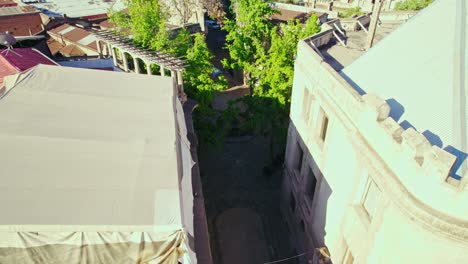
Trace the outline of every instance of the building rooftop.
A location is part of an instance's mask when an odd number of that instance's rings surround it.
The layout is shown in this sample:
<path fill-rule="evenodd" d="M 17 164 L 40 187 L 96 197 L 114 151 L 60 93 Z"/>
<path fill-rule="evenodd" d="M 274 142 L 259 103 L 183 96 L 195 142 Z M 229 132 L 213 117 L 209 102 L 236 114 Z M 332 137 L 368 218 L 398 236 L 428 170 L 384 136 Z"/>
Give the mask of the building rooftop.
<path fill-rule="evenodd" d="M 118 9 L 123 8 L 123 1 L 119 0 L 96 0 L 92 1 L 84 0 L 46 0 L 36 3 L 30 3 L 34 6 L 48 15 L 52 17 L 61 17 L 65 16 L 72 18 L 96 19 L 105 18 L 110 8 L 114 8 Z"/>
<path fill-rule="evenodd" d="M 25 71 L 39 64 L 52 65 L 57 65 L 56 63 L 35 49 L 29 48 L 20 48 L 16 49 L 13 49 L 13 53 L 12 51 L 0 53 L 0 89 L 3 85 L 3 78 L 9 75 Z M 5 50 L 0 50 L 1 51 Z"/>
<path fill-rule="evenodd" d="M 0 10 L 0 17 L 3 16 L 11 16 L 22 15 L 32 13 L 38 13 L 40 12 L 33 7 L 31 6 L 9 6 L 7 7 L 1 7 Z"/>
<path fill-rule="evenodd" d="M 10 7 L 19 5 L 14 1 L 12 0 L 0 0 L 0 8 L 5 7 Z"/>
<path fill-rule="evenodd" d="M 3 216 L 0 224 L 31 225 L 101 225 L 150 226 L 162 224 L 180 224 L 181 216 L 176 142 L 178 137 L 173 82 L 170 77 L 140 75 L 43 65 L 39 65 L 15 78 L 7 88 L 9 92 L 0 99 L 0 142 L 2 166 L 0 166 L 0 175 L 5 175 L 0 184 L 0 199 L 7 202 L 2 205 Z"/>
<path fill-rule="evenodd" d="M 26 36 L 38 34 L 44 30 L 41 19 L 40 14 L 34 7 L 28 6 L 14 6 L 12 7 L 0 7 L 0 32 L 4 32 L 7 31 L 16 36 Z"/>
<path fill-rule="evenodd" d="M 468 81 L 466 77 L 468 56 L 468 23 L 468 4 L 463 0 L 439 0 L 430 5 L 400 27 L 353 63 L 343 69 L 343 74 L 360 93 L 374 93 L 387 101 L 391 108 L 390 116 L 404 128 L 412 127 L 421 132 L 432 145 L 436 145 L 457 157 L 457 161 L 452 169 L 451 176 L 458 179 L 467 175 L 468 137 L 467 129 L 468 107 Z"/>
<path fill-rule="evenodd" d="M 90 49 L 97 52 L 96 36 L 84 29 L 79 28 L 68 24 L 65 24 L 50 30 L 47 32 L 52 38 L 47 41 L 47 44 L 52 54 L 60 53 L 63 55 L 68 57 L 73 56 L 81 56 L 87 54 L 79 49 L 81 47 Z M 66 40 L 71 44 L 64 43 Z"/>
<path fill-rule="evenodd" d="M 331 38 L 329 43 L 318 48 L 325 61 L 331 65 L 335 70 L 339 71 L 352 63 L 366 52 L 365 46 L 368 34 L 362 30 L 357 31 L 346 31 L 346 37 L 341 39 L 345 41 L 346 47 L 341 44 L 335 37 Z M 374 40 L 374 45 L 379 42 L 390 33 L 394 31 L 400 24 L 391 23 L 393 24 L 383 24 L 378 27 L 377 28 Z"/>

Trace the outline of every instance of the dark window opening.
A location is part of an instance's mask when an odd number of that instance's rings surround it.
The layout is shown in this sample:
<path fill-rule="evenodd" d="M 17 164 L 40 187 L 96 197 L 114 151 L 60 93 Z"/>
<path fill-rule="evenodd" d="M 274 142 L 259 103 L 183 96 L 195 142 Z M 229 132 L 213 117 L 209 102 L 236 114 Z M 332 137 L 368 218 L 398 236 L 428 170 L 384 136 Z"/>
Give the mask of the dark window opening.
<path fill-rule="evenodd" d="M 308 168 L 308 172 L 306 180 L 306 190 L 305 192 L 310 201 L 313 201 L 314 196 L 316 187 L 317 181 L 316 177 L 311 168 Z"/>
<path fill-rule="evenodd" d="M 293 193 L 291 191 L 290 193 L 290 206 L 292 211 L 294 212 L 296 207 L 296 201 Z"/>
<path fill-rule="evenodd" d="M 299 171 L 301 170 L 303 157 L 304 154 L 302 149 L 299 143 L 298 142 L 296 146 L 297 150 L 297 153 L 295 163 L 294 169 L 298 170 Z"/>
<path fill-rule="evenodd" d="M 323 118 L 322 126 L 321 130 L 320 137 L 323 141 L 325 141 L 328 125 L 329 118 L 328 120 L 328 118 L 324 113 Z"/>

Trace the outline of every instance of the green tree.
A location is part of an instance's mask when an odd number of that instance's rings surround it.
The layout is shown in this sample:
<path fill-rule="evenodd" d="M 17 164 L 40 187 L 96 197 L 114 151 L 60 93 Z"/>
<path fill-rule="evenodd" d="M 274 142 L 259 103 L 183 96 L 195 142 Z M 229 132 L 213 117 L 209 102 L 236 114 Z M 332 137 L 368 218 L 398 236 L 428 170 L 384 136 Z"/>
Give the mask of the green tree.
<path fill-rule="evenodd" d="M 243 101 L 247 107 L 245 126 L 252 131 L 265 135 L 269 135 L 272 159 L 278 154 L 282 155 L 286 142 L 286 138 L 289 119 L 289 108 L 290 104 L 294 73 L 294 66 L 297 50 L 297 45 L 300 40 L 306 37 L 314 34 L 320 31 L 320 26 L 315 15 L 312 15 L 307 21 L 305 25 L 296 20 L 281 25 L 272 29 L 270 33 L 271 43 L 266 55 L 259 59 L 259 63 L 263 69 L 260 72 L 258 82 L 252 95 L 244 97 Z"/>
<path fill-rule="evenodd" d="M 349 18 L 355 16 L 360 16 L 366 13 L 360 10 L 362 9 L 360 7 L 356 7 L 354 8 L 350 8 L 345 10 L 345 11 L 337 13 L 340 18 Z"/>
<path fill-rule="evenodd" d="M 307 21 L 305 25 L 301 24 L 298 20 L 291 20 L 287 23 L 279 25 L 279 29 L 275 28 L 270 32 L 271 42 L 270 48 L 262 61 L 262 69 L 259 80 L 259 84 L 254 90 L 254 94 L 276 98 L 280 104 L 287 109 L 290 103 L 293 80 L 294 72 L 294 64 L 296 56 L 298 42 L 305 37 L 310 36 L 320 31 L 320 27 L 316 15 L 312 15 Z"/>
<path fill-rule="evenodd" d="M 225 67 L 244 71 L 244 84 L 254 85 L 261 68 L 258 60 L 266 54 L 270 40 L 270 32 L 274 26 L 269 19 L 276 12 L 271 6 L 271 0 L 237 0 L 233 2 L 234 10 L 236 15 L 235 20 L 226 18 L 224 28 L 228 33 L 226 37 L 226 46 L 230 55 L 230 61 L 226 60 L 223 63 Z"/>
<path fill-rule="evenodd" d="M 215 78 L 212 77 L 213 67 L 210 61 L 213 57 L 206 44 L 204 35 L 199 33 L 195 35 L 193 47 L 189 48 L 187 54 L 187 62 L 188 66 L 184 72 L 184 77 L 186 90 L 189 96 L 197 100 L 200 105 L 208 106 L 210 104 L 214 97 L 215 92 L 225 89 L 227 85 L 224 77 L 222 76 Z"/>
<path fill-rule="evenodd" d="M 395 8 L 395 10 L 420 10 L 426 7 L 434 1 L 432 0 L 407 0 L 400 2 L 396 3 Z"/>
<path fill-rule="evenodd" d="M 156 46 L 159 47 L 168 47 L 168 36 L 165 27 L 165 21 L 166 17 L 163 13 L 160 5 L 157 0 L 125 0 L 126 10 L 118 11 L 112 10 L 111 12 L 110 21 L 116 25 L 116 29 L 122 32 L 132 35 L 135 42 L 144 47 Z"/>
<path fill-rule="evenodd" d="M 228 112 L 220 113 L 211 108 L 210 104 L 213 100 L 216 92 L 224 89 L 228 86 L 224 76 L 212 77 L 213 69 L 211 62 L 213 57 L 206 44 L 204 35 L 197 33 L 194 37 L 194 43 L 187 53 L 187 67 L 184 72 L 185 90 L 190 97 L 198 101 L 198 105 L 194 114 L 194 123 L 197 130 L 197 134 L 200 141 L 200 146 L 204 147 L 210 145 L 221 146 L 222 141 L 229 131 L 231 122 L 227 118 L 235 115 L 234 113 L 228 116 Z M 235 111 L 233 108 L 231 111 Z"/>

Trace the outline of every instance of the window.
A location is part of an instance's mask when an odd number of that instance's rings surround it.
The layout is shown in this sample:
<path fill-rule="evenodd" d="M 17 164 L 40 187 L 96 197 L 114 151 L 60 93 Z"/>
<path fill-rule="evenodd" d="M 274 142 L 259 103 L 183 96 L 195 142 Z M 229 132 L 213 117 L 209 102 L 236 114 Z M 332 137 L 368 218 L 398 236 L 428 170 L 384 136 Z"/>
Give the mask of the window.
<path fill-rule="evenodd" d="M 310 167 L 308 169 L 308 173 L 307 175 L 305 189 L 306 187 L 305 193 L 308 199 L 312 202 L 314 197 L 315 190 L 317 182 L 316 176 L 315 175 Z"/>
<path fill-rule="evenodd" d="M 294 158 L 294 169 L 298 171 L 301 171 L 302 165 L 303 156 L 304 154 L 302 149 L 298 141 L 296 144 L 296 154 Z"/>
<path fill-rule="evenodd" d="M 328 117 L 325 113 L 321 107 L 320 112 L 320 114 L 322 118 L 320 119 L 322 120 L 320 128 L 320 133 L 319 135 L 321 140 L 324 141 L 325 141 L 326 136 L 328 127 L 328 123 L 329 121 Z"/>
<path fill-rule="evenodd" d="M 368 185 L 364 194 L 362 202 L 362 205 L 370 219 L 371 220 L 374 218 L 381 192 L 375 183 L 371 178 L 369 178 L 368 183 Z"/>
<path fill-rule="evenodd" d="M 290 192 L 290 207 L 293 213 L 295 210 L 296 206 L 296 202 L 293 192 Z"/>
<path fill-rule="evenodd" d="M 311 101 L 311 96 L 309 91 L 307 87 L 305 87 L 304 90 L 303 100 L 302 109 L 302 118 L 306 124 L 308 123 L 310 115 Z"/>

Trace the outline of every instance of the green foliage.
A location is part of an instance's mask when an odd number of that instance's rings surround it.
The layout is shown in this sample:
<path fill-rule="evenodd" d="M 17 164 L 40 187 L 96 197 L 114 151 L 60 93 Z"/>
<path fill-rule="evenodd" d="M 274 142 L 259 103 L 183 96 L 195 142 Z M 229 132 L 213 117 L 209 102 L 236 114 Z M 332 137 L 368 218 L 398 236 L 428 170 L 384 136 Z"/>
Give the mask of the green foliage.
<path fill-rule="evenodd" d="M 153 45 L 155 41 L 155 36 L 158 36 L 165 32 L 165 17 L 157 0 L 124 0 L 127 7 L 127 11 L 111 11 L 111 15 L 110 18 L 111 22 L 115 24 L 119 30 L 129 30 L 136 42 L 144 47 L 148 47 Z M 167 41 L 167 37 L 163 40 Z"/>
<path fill-rule="evenodd" d="M 231 103 L 227 110 L 221 112 L 215 110 L 208 106 L 200 104 L 196 108 L 194 112 L 194 124 L 197 130 L 197 135 L 200 142 L 201 150 L 206 150 L 208 146 L 214 146 L 220 149 L 225 137 L 232 131 L 233 125 L 239 116 L 239 109 L 232 104 Z"/>
<path fill-rule="evenodd" d="M 264 31 L 264 34 L 268 33 L 268 36 L 257 36 L 257 39 L 245 38 L 243 31 L 246 28 L 234 26 L 236 36 L 241 36 L 237 47 L 233 50 L 233 46 L 229 46 L 231 55 L 238 55 L 232 51 L 246 52 L 241 49 L 242 45 L 242 40 L 249 40 L 248 44 L 244 44 L 247 48 L 253 43 L 257 43 L 256 47 L 256 52 L 251 60 L 242 60 L 243 65 L 241 69 L 248 70 L 252 75 L 251 83 L 254 86 L 252 95 L 243 97 L 240 101 L 245 105 L 247 110 L 238 117 L 243 120 L 243 126 L 240 130 L 247 131 L 251 131 L 258 134 L 266 135 L 270 134 L 270 137 L 275 146 L 279 146 L 280 153 L 285 146 L 289 117 L 289 109 L 294 73 L 294 65 L 298 43 L 301 39 L 319 32 L 320 28 L 316 15 L 312 15 L 304 25 L 297 20 L 282 24 L 277 27 L 271 27 Z M 234 58 L 239 62 L 240 56 Z M 275 152 L 272 145 L 272 155 Z M 255 13 L 251 9 L 249 12 Z M 237 20 L 238 25 L 241 22 Z"/>
<path fill-rule="evenodd" d="M 165 24 L 166 19 L 166 15 L 157 0 L 125 0 L 127 5 L 128 12 L 111 12 L 111 22 L 115 24 L 118 31 L 132 35 L 135 44 L 155 50 L 164 52 L 179 57 L 184 55 L 187 59 L 187 67 L 184 73 L 184 85 L 188 95 L 198 101 L 199 105 L 194 115 L 194 122 L 198 131 L 200 141 L 209 144 L 219 144 L 221 133 L 218 132 L 218 128 L 226 127 L 224 120 L 221 115 L 209 107 L 215 92 L 226 87 L 226 82 L 223 76 L 215 79 L 211 77 L 213 71 L 213 67 L 211 63 L 212 56 L 205 42 L 204 36 L 200 34 L 196 34 L 193 38 L 185 28 L 177 31 L 168 31 Z M 155 74 L 159 74 L 160 67 L 156 65 L 151 65 L 151 71 Z"/>
<path fill-rule="evenodd" d="M 185 55 L 190 46 L 192 41 L 190 35 L 186 29 L 181 30 L 174 34 L 170 34 L 166 27 L 166 22 L 167 15 L 157 0 L 125 0 L 127 9 L 123 11 L 111 11 L 110 21 L 116 25 L 117 31 L 128 35 L 132 35 L 134 42 L 138 45 L 143 47 L 165 52 L 172 55 L 181 56 Z"/>
<path fill-rule="evenodd" d="M 260 75 L 259 84 L 254 90 L 255 94 L 276 98 L 280 105 L 287 108 L 290 102 L 294 71 L 294 63 L 297 50 L 297 44 L 301 39 L 314 34 L 320 31 L 320 25 L 318 24 L 316 15 L 312 15 L 303 26 L 298 20 L 289 22 L 285 24 L 281 24 L 279 30 L 271 30 L 271 46 L 263 61 L 263 70 Z"/>
<path fill-rule="evenodd" d="M 426 7 L 434 1 L 432 0 L 407 0 L 400 2 L 396 3 L 395 8 L 395 10 L 420 10 Z"/>
<path fill-rule="evenodd" d="M 188 95 L 198 101 L 201 105 L 208 106 L 214 98 L 214 92 L 225 89 L 227 85 L 223 75 L 215 79 L 211 77 L 213 71 L 213 67 L 210 61 L 213 57 L 206 44 L 204 35 L 199 33 L 195 35 L 193 47 L 189 49 L 187 53 L 188 65 L 184 74 L 185 85 Z"/>
<path fill-rule="evenodd" d="M 338 15 L 341 18 L 348 18 L 352 17 L 356 15 L 356 16 L 360 16 L 366 13 L 360 10 L 362 9 L 360 7 L 356 7 L 354 8 L 350 8 L 343 12 L 339 12 Z"/>
<path fill-rule="evenodd" d="M 228 33 L 226 37 L 226 45 L 230 55 L 231 61 L 225 60 L 223 63 L 225 67 L 243 70 L 246 81 L 251 85 L 255 82 L 255 78 L 261 69 L 259 63 L 259 59 L 267 53 L 267 49 L 270 41 L 270 35 L 273 25 L 269 19 L 276 11 L 271 8 L 271 1 L 251 0 L 237 0 L 233 2 L 236 16 L 235 20 L 226 18 L 224 28 Z"/>

